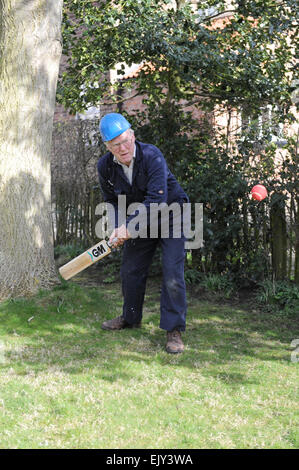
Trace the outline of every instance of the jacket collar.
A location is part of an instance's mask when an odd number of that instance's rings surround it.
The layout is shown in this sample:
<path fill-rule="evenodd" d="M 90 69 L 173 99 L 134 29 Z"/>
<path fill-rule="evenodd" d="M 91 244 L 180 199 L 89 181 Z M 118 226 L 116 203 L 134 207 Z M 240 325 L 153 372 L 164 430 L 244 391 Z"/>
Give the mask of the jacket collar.
<path fill-rule="evenodd" d="M 142 159 L 142 155 L 139 141 L 135 140 L 135 152 L 134 163 L 132 181 L 132 185 L 133 185 L 141 159 Z M 110 152 L 111 160 L 113 165 L 115 165 L 116 170 L 120 172 L 119 173 L 123 180 L 129 185 L 129 183 L 123 171 L 119 171 L 121 167 L 121 166 L 117 160 L 112 153 L 113 152 Z"/>

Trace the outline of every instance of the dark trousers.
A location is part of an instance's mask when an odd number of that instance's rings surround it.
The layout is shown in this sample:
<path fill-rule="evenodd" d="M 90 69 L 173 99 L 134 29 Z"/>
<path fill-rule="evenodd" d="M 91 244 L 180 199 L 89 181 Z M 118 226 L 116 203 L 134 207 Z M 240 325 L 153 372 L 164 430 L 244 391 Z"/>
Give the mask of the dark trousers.
<path fill-rule="evenodd" d="M 162 260 L 163 280 L 160 305 L 160 328 L 171 331 L 175 328 L 181 331 L 185 331 L 186 321 L 186 312 L 187 308 L 186 299 L 186 291 L 184 277 L 184 261 L 185 257 L 184 238 L 161 238 L 157 239 L 143 238 L 137 238 L 125 241 L 123 252 L 123 259 L 121 268 L 122 288 L 124 298 L 123 311 L 123 316 L 126 321 L 131 324 L 140 322 L 142 317 L 142 310 L 149 267 L 153 258 L 154 253 L 159 243 L 162 249 Z"/>

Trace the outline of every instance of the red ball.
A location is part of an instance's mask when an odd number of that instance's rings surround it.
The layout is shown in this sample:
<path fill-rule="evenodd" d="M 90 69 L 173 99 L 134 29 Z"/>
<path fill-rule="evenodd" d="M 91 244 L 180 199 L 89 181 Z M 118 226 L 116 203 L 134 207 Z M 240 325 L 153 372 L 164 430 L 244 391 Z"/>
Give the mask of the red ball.
<path fill-rule="evenodd" d="M 255 185 L 251 190 L 251 194 L 253 198 L 254 199 L 260 201 L 267 197 L 267 193 L 268 195 L 266 188 L 262 185 Z"/>

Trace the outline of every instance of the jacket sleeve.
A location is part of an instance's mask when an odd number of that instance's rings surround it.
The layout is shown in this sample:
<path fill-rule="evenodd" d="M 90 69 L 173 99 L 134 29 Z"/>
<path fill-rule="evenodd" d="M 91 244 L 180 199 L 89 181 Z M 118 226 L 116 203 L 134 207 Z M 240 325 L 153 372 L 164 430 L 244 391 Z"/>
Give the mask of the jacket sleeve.
<path fill-rule="evenodd" d="M 130 222 L 130 221 L 136 217 L 138 213 L 146 211 L 147 226 L 150 222 L 150 204 L 155 203 L 157 204 L 166 203 L 168 198 L 167 189 L 168 168 L 164 156 L 158 148 L 152 146 L 151 151 L 146 155 L 147 177 L 147 189 L 144 201 L 137 207 L 133 214 L 129 215 L 126 220 L 126 227 Z"/>
<path fill-rule="evenodd" d="M 118 204 L 117 198 L 113 189 L 113 185 L 110 182 L 109 177 L 107 173 L 107 164 L 105 164 L 104 160 L 100 159 L 97 166 L 99 178 L 100 187 L 104 202 L 111 204 L 114 209 L 115 228 L 118 227 L 118 207 L 117 202 Z"/>

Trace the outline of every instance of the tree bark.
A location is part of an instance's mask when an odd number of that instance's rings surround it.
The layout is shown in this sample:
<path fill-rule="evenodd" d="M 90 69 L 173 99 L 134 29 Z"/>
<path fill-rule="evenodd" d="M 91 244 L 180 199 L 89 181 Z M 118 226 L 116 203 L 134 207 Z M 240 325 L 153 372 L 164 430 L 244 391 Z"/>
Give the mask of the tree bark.
<path fill-rule="evenodd" d="M 61 53 L 61 38 L 62 0 L 49 1 L 43 0 L 0 0 L 0 299 L 12 296 L 32 294 L 42 287 L 48 287 L 58 280 L 54 263 L 51 215 L 51 183 L 50 162 L 52 130 L 57 80 Z"/>

